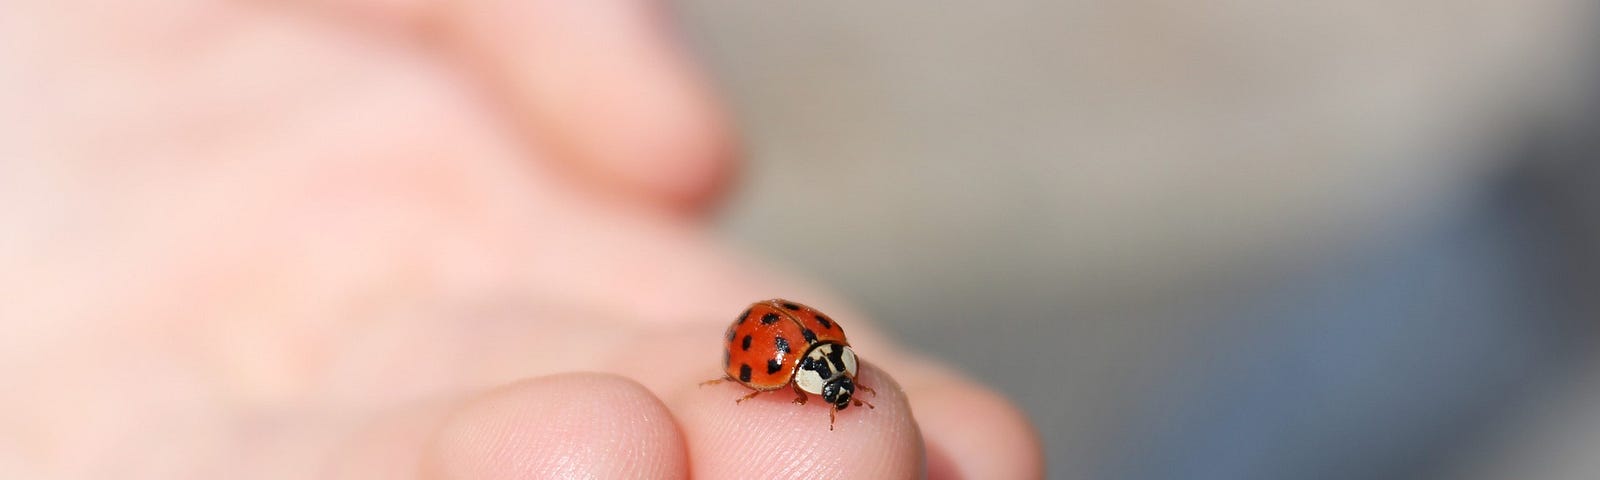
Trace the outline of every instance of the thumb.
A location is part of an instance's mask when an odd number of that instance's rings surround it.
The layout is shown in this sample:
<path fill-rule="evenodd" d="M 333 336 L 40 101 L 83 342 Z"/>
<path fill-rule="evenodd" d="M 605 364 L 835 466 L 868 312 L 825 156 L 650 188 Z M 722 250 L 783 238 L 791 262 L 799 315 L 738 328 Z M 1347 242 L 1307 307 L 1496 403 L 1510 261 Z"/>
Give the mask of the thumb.
<path fill-rule="evenodd" d="M 553 478 L 675 479 L 688 477 L 687 453 L 676 423 L 661 401 L 639 384 L 619 376 L 590 373 L 572 373 L 530 379 L 499 388 L 453 406 L 431 409 L 373 429 L 350 458 L 338 459 L 333 478 L 363 478 L 478 479 L 487 480 Z"/>

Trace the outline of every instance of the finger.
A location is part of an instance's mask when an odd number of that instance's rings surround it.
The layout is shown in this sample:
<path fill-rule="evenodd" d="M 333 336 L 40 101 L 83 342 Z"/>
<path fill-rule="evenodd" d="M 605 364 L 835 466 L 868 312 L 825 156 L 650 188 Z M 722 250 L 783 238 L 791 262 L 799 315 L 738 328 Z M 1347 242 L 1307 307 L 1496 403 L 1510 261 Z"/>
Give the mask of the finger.
<path fill-rule="evenodd" d="M 562 170 L 599 191 L 639 203 L 681 212 L 703 212 L 716 201 L 733 175 L 735 145 L 727 117 L 706 80 L 672 33 L 658 3 L 644 0 L 571 1 L 565 0 L 300 0 L 325 13 L 390 30 L 417 33 L 456 52 L 483 75 L 495 98 L 546 159 Z"/>
<path fill-rule="evenodd" d="M 613 375 L 583 373 L 551 376 L 526 381 L 486 394 L 454 412 L 438 431 L 425 458 L 424 468 L 429 478 L 448 479 L 618 478 L 623 479 L 687 478 L 687 459 L 682 439 L 670 412 L 653 394 L 635 382 Z"/>
<path fill-rule="evenodd" d="M 905 387 L 928 449 L 929 478 L 933 480 L 1002 478 L 1013 479 L 1044 478 L 1044 466 L 1041 446 L 1037 434 L 1024 414 L 1007 400 L 993 391 L 966 380 L 929 362 L 911 357 L 894 357 L 885 360 L 906 378 Z"/>
<path fill-rule="evenodd" d="M 666 20 L 655 3 L 640 0 L 579 2 L 564 0 L 471 0 L 451 3 L 443 9 L 446 37 L 456 43 L 474 63 L 480 65 L 510 102 L 511 112 L 552 157 L 572 173 L 606 191 L 676 209 L 696 210 L 709 204 L 731 174 L 733 145 L 727 122 L 703 78 L 666 27 Z"/>
<path fill-rule="evenodd" d="M 733 382 L 702 388 L 689 388 L 672 400 L 690 447 L 691 469 L 700 477 L 712 479 L 775 478 L 856 478 L 887 479 L 914 478 L 922 474 L 923 456 L 922 442 L 905 397 L 898 384 L 871 365 L 863 363 L 859 383 L 875 388 L 877 395 L 857 391 L 858 397 L 874 404 L 876 408 L 850 407 L 838 413 L 835 427 L 830 432 L 828 413 L 832 407 L 813 395 L 804 406 L 792 403 L 795 393 L 785 388 L 736 404 L 734 400 L 750 391 Z"/>

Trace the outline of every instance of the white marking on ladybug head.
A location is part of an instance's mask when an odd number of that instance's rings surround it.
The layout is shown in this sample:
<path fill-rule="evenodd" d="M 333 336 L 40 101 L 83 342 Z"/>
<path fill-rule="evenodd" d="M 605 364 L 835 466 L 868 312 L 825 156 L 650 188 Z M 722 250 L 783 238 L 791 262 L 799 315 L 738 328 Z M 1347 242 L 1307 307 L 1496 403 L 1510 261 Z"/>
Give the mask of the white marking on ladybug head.
<path fill-rule="evenodd" d="M 793 381 L 803 391 L 820 395 L 826 385 L 846 376 L 854 377 L 857 367 L 855 355 L 849 347 L 831 343 L 822 343 L 811 348 L 801 360 Z"/>
<path fill-rule="evenodd" d="M 841 357 L 845 372 L 851 377 L 857 377 L 857 360 L 852 348 L 846 346 L 842 346 L 842 353 Z"/>
<path fill-rule="evenodd" d="M 798 369 L 793 381 L 801 390 L 811 394 L 822 395 L 822 389 L 826 382 L 817 372 L 810 370 Z"/>

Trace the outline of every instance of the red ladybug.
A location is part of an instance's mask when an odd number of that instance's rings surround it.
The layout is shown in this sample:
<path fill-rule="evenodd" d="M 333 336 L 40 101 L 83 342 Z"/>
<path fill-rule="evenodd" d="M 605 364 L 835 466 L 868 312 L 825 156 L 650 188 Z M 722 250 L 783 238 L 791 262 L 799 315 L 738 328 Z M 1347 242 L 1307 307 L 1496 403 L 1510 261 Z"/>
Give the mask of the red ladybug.
<path fill-rule="evenodd" d="M 797 395 L 794 403 L 804 405 L 807 393 L 819 395 L 832 406 L 830 413 L 830 431 L 837 411 L 852 405 L 861 406 L 864 402 L 853 397 L 857 389 L 876 394 L 872 389 L 856 382 L 858 362 L 841 326 L 824 314 L 804 305 L 781 299 L 773 299 L 754 303 L 727 328 L 724 361 L 725 377 L 702 383 L 711 384 L 734 380 L 754 391 L 738 399 L 736 404 L 765 392 L 775 391 L 791 384 Z"/>

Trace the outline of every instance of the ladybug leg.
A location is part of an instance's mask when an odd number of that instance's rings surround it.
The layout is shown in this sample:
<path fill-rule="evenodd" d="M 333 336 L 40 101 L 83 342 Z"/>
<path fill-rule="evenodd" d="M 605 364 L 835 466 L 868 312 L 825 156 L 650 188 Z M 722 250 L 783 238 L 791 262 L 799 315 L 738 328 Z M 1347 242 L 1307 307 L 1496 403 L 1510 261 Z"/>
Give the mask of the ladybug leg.
<path fill-rule="evenodd" d="M 836 408 L 829 408 L 830 416 L 830 421 L 829 430 L 833 432 L 836 418 L 836 414 L 837 410 Z"/>
<path fill-rule="evenodd" d="M 756 390 L 742 397 L 738 398 L 735 402 L 737 404 L 750 399 L 764 392 L 759 390 Z"/>
<path fill-rule="evenodd" d="M 873 396 L 877 396 L 875 390 L 857 382 L 856 387 L 862 390 L 872 394 Z"/>
<path fill-rule="evenodd" d="M 697 384 L 701 387 L 711 385 L 719 384 L 728 380 L 730 378 L 725 377 L 706 381 Z"/>
<path fill-rule="evenodd" d="M 870 403 L 863 400 L 857 399 L 853 399 L 853 404 L 858 407 L 864 404 L 870 409 L 875 409 L 875 407 Z"/>
<path fill-rule="evenodd" d="M 794 390 L 797 396 L 792 402 L 798 405 L 804 405 L 807 401 L 807 397 L 804 391 L 803 392 L 797 384 L 793 384 Z"/>

